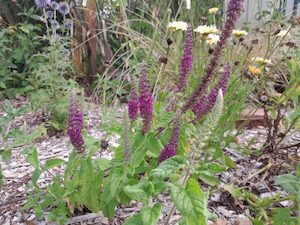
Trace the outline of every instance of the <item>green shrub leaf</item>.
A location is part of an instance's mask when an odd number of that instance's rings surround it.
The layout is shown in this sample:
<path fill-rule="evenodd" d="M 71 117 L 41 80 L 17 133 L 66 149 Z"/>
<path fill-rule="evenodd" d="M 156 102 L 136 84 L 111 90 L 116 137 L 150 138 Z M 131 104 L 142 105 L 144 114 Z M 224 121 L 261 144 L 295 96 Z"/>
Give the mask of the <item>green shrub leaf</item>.
<path fill-rule="evenodd" d="M 181 187 L 176 186 L 170 183 L 171 198 L 175 205 L 182 215 L 184 220 L 187 225 L 193 225 L 206 224 L 207 219 L 206 202 L 206 198 L 204 193 L 201 189 L 197 181 L 192 178 L 188 180 L 185 190 Z"/>
<path fill-rule="evenodd" d="M 164 161 L 156 168 L 150 172 L 150 176 L 158 178 L 163 178 L 168 177 L 172 174 L 184 167 L 187 163 L 187 162 L 183 157 L 179 156 L 174 156 Z"/>
<path fill-rule="evenodd" d="M 46 169 L 50 169 L 54 167 L 58 166 L 64 163 L 65 161 L 62 159 L 54 158 L 52 159 L 48 159 L 45 163 L 45 167 Z"/>

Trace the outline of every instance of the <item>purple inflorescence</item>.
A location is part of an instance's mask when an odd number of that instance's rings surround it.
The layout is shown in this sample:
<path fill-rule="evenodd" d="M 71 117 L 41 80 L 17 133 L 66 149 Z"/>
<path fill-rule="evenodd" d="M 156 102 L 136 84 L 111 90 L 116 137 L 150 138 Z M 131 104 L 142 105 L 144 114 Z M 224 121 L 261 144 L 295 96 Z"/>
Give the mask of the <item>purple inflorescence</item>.
<path fill-rule="evenodd" d="M 180 132 L 180 123 L 179 118 L 175 120 L 172 135 L 169 141 L 165 146 L 162 151 L 159 157 L 158 163 L 160 163 L 177 154 L 179 136 Z"/>
<path fill-rule="evenodd" d="M 50 4 L 50 6 L 53 10 L 57 10 L 58 8 L 58 3 L 56 1 L 52 1 Z"/>
<path fill-rule="evenodd" d="M 180 75 L 178 85 L 178 91 L 181 92 L 183 91 L 187 82 L 190 71 L 191 72 L 193 64 L 193 31 L 191 26 L 188 26 L 185 36 L 184 45 L 184 50 L 183 55 L 181 59 L 180 66 Z"/>
<path fill-rule="evenodd" d="M 140 89 L 140 91 L 139 104 L 141 117 L 143 118 L 143 124 L 142 133 L 144 134 L 150 129 L 153 116 L 153 99 L 150 90 L 149 85 L 147 79 L 147 72 L 145 64 L 143 63 L 141 67 Z"/>
<path fill-rule="evenodd" d="M 227 12 L 226 17 L 226 21 L 221 33 L 220 38 L 216 45 L 212 54 L 212 56 L 203 76 L 202 80 L 196 89 L 192 94 L 187 100 L 182 109 L 182 112 L 186 112 L 187 110 L 192 108 L 200 99 L 206 92 L 210 82 L 218 67 L 219 59 L 223 49 L 227 41 L 230 37 L 233 30 L 236 22 L 239 17 L 242 10 L 244 0 L 229 0 Z"/>
<path fill-rule="evenodd" d="M 58 5 L 58 10 L 62 15 L 66 15 L 70 13 L 70 7 L 68 3 L 66 2 L 60 2 Z"/>
<path fill-rule="evenodd" d="M 37 7 L 38 8 L 45 8 L 50 4 L 51 0 L 35 0 L 35 4 Z"/>
<path fill-rule="evenodd" d="M 137 93 L 133 87 L 130 93 L 130 98 L 128 104 L 128 111 L 129 117 L 131 120 L 135 120 L 136 119 L 138 115 L 139 105 L 139 101 Z"/>
<path fill-rule="evenodd" d="M 216 85 L 210 92 L 207 97 L 201 97 L 197 104 L 193 106 L 192 110 L 198 119 L 200 119 L 209 112 L 213 107 L 216 101 L 219 90 L 220 89 L 222 90 L 223 94 L 223 96 L 226 92 L 228 86 L 231 70 L 231 68 L 229 64 L 226 64 L 224 70 L 224 71 L 219 79 L 218 83 Z"/>
<path fill-rule="evenodd" d="M 54 13 L 52 11 L 48 11 L 47 10 L 46 15 L 48 19 L 52 19 L 54 17 Z"/>
<path fill-rule="evenodd" d="M 84 142 L 82 134 L 83 124 L 83 113 L 82 113 L 74 95 L 72 95 L 70 99 L 69 113 L 68 124 L 68 130 L 67 132 L 70 138 L 70 140 L 73 145 L 77 151 L 78 153 L 82 153 L 84 150 Z"/>

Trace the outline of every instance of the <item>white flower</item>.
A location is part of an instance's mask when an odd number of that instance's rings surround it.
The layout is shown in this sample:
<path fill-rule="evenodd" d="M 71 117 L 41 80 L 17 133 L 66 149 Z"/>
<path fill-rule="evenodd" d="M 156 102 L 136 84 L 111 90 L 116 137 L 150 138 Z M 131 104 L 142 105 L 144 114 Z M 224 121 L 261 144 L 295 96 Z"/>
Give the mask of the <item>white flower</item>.
<path fill-rule="evenodd" d="M 234 30 L 233 29 L 232 34 L 237 37 L 246 36 L 248 33 L 244 30 Z"/>
<path fill-rule="evenodd" d="M 174 30 L 174 31 L 178 30 L 182 30 L 183 31 L 187 30 L 188 24 L 186 22 L 180 21 L 172 21 L 174 22 L 170 22 L 168 25 L 168 29 Z"/>
<path fill-rule="evenodd" d="M 288 30 L 282 30 L 275 36 L 282 38 L 287 36 L 289 32 Z"/>
<path fill-rule="evenodd" d="M 202 35 L 206 35 L 219 33 L 218 32 L 218 28 L 217 30 L 216 26 L 210 25 L 211 26 L 204 25 L 200 25 L 202 26 L 199 26 L 193 31 L 199 33 Z"/>
<path fill-rule="evenodd" d="M 261 57 L 253 57 L 252 60 L 253 61 L 256 63 L 263 64 L 271 64 L 272 63 L 270 59 L 266 59 Z"/>
<path fill-rule="evenodd" d="M 207 36 L 206 43 L 207 43 L 211 45 L 213 45 L 217 43 L 220 39 L 220 36 L 216 34 L 210 34 Z"/>
<path fill-rule="evenodd" d="M 215 15 L 218 11 L 219 9 L 216 7 L 212 8 L 211 7 L 208 11 L 210 15 L 211 14 Z"/>
<path fill-rule="evenodd" d="M 191 8 L 191 0 L 186 0 L 186 9 L 190 10 Z"/>

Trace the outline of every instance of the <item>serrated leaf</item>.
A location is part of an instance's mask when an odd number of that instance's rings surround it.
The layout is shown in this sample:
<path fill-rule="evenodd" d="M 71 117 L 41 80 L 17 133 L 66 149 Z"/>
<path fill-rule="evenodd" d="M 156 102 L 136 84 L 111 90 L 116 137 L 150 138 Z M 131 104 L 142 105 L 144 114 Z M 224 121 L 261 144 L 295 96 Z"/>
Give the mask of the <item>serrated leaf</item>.
<path fill-rule="evenodd" d="M 174 156 L 164 161 L 156 168 L 151 171 L 150 174 L 151 177 L 162 178 L 168 177 L 172 174 L 184 167 L 187 163 L 187 162 L 183 157 L 179 156 Z"/>
<path fill-rule="evenodd" d="M 125 225 L 143 225 L 143 221 L 141 215 L 142 214 L 137 214 L 127 219 L 126 220 L 124 224 Z"/>
<path fill-rule="evenodd" d="M 290 174 L 286 174 L 278 177 L 277 178 L 275 182 L 275 185 L 279 185 L 285 189 L 287 191 L 292 194 L 299 194 L 300 186 L 300 181 L 299 177 L 297 180 L 297 177 Z"/>
<path fill-rule="evenodd" d="M 139 201 L 146 203 L 148 202 L 149 198 L 150 198 L 148 188 L 149 190 L 149 184 L 147 180 L 143 180 L 138 183 L 139 184 L 133 185 L 129 185 L 125 187 L 124 188 L 124 192 L 133 199 Z"/>
<path fill-rule="evenodd" d="M 291 209 L 285 208 L 281 208 L 276 210 L 276 214 L 274 215 L 273 222 L 272 224 L 275 225 L 290 225 L 293 220 L 293 218 L 291 216 Z"/>
<path fill-rule="evenodd" d="M 45 163 L 45 169 L 50 169 L 54 167 L 58 166 L 66 162 L 62 159 L 54 158 L 52 159 L 48 159 Z"/>
<path fill-rule="evenodd" d="M 204 171 L 197 173 L 198 178 L 202 180 L 204 182 L 212 186 L 215 186 L 219 184 L 220 183 L 218 178 L 213 175 L 208 171 Z"/>
<path fill-rule="evenodd" d="M 152 208 L 148 206 L 143 207 L 140 212 L 129 218 L 125 221 L 124 225 L 153 225 L 157 224 L 161 211 L 162 206 L 161 205 L 160 203 L 156 203 Z"/>
<path fill-rule="evenodd" d="M 171 197 L 173 201 L 177 208 L 180 212 L 187 225 L 193 225 L 206 224 L 207 218 L 206 198 L 204 193 L 201 189 L 197 181 L 191 178 L 187 183 L 186 188 L 179 187 L 172 184 L 170 184 Z"/>
<path fill-rule="evenodd" d="M 157 224 L 158 219 L 159 219 L 162 207 L 163 206 L 159 203 L 156 203 L 152 208 L 148 206 L 147 206 L 141 210 L 141 215 L 142 221 L 144 225 L 153 225 Z"/>
<path fill-rule="evenodd" d="M 123 169 L 120 167 L 116 167 L 118 168 L 115 168 L 112 172 L 110 180 L 111 181 L 110 186 L 111 196 L 114 196 L 119 188 L 120 184 L 121 183 L 123 179 L 124 173 Z"/>

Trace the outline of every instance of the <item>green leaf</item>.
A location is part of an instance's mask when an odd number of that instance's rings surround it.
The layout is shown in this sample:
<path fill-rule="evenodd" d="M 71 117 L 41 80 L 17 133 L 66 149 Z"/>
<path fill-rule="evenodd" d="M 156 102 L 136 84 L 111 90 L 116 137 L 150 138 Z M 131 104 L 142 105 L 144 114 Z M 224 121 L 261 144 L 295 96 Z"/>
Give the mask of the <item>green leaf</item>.
<path fill-rule="evenodd" d="M 36 148 L 32 148 L 27 151 L 26 149 L 27 155 L 27 161 L 33 165 L 34 167 L 34 168 L 38 169 L 39 168 L 39 164 L 38 153 Z"/>
<path fill-rule="evenodd" d="M 278 177 L 277 178 L 275 182 L 275 185 L 279 185 L 285 189 L 287 191 L 292 194 L 300 194 L 300 178 L 297 178 L 297 177 L 290 174 L 286 174 Z"/>
<path fill-rule="evenodd" d="M 141 163 L 144 160 L 147 149 L 146 146 L 147 141 L 147 137 L 141 134 L 137 135 L 136 136 L 135 141 L 132 147 L 132 153 L 130 163 L 134 168 L 138 167 Z"/>
<path fill-rule="evenodd" d="M 299 224 L 299 221 L 297 221 L 297 218 L 293 218 L 291 215 L 291 209 L 287 208 L 278 208 L 280 209 L 276 209 L 276 214 L 274 216 L 272 225 L 284 225 Z"/>
<path fill-rule="evenodd" d="M 139 201 L 144 202 L 142 203 L 146 203 L 148 202 L 150 197 L 149 188 L 149 181 L 144 179 L 145 180 L 141 180 L 138 184 L 134 185 L 129 185 L 125 187 L 124 188 L 124 192 L 133 199 Z"/>
<path fill-rule="evenodd" d="M 161 209 L 162 207 L 160 203 L 156 203 L 152 208 L 148 206 L 146 206 L 142 208 L 140 213 L 136 214 L 125 221 L 124 225 L 153 225 L 157 224 L 161 211 Z"/>
<path fill-rule="evenodd" d="M 120 185 L 123 180 L 124 176 L 124 173 L 123 168 L 119 167 L 118 167 L 116 168 L 112 171 L 112 173 L 110 179 L 111 183 L 110 184 L 110 188 L 111 196 L 115 196 L 116 193 L 119 188 Z"/>
<path fill-rule="evenodd" d="M 159 219 L 162 207 L 161 203 L 156 203 L 152 208 L 148 206 L 144 207 L 141 211 L 141 217 L 144 225 L 153 225 L 157 224 L 158 219 Z"/>
<path fill-rule="evenodd" d="M 207 218 L 206 198 L 204 193 L 201 189 L 197 181 L 192 178 L 188 180 L 185 190 L 181 187 L 176 186 L 172 184 L 170 184 L 171 197 L 178 210 L 180 211 L 187 225 L 193 225 L 206 224 Z"/>
<path fill-rule="evenodd" d="M 62 159 L 54 158 L 52 159 L 48 159 L 45 163 L 45 169 L 50 169 L 54 167 L 58 166 L 66 162 Z"/>
<path fill-rule="evenodd" d="M 201 171 L 203 172 L 199 172 L 197 175 L 197 177 L 203 181 L 204 182 L 212 186 L 215 186 L 219 184 L 220 183 L 218 178 L 213 175 L 208 171 Z"/>
<path fill-rule="evenodd" d="M 126 220 L 124 224 L 125 225 L 143 225 L 143 221 L 141 215 L 142 214 L 137 214 L 127 219 Z"/>
<path fill-rule="evenodd" d="M 39 169 L 35 169 L 32 176 L 32 181 L 34 185 L 36 185 L 39 178 L 41 174 L 41 170 Z"/>
<path fill-rule="evenodd" d="M 150 174 L 151 177 L 162 178 L 169 177 L 170 175 L 175 173 L 182 168 L 187 164 L 187 162 L 183 157 L 179 156 L 174 156 L 164 161 L 156 168 L 151 171 Z"/>
<path fill-rule="evenodd" d="M 149 152 L 152 157 L 158 157 L 161 151 L 162 147 L 162 146 L 158 140 L 154 135 L 150 135 L 152 136 L 149 136 L 147 140 L 148 144 L 147 144 Z"/>

